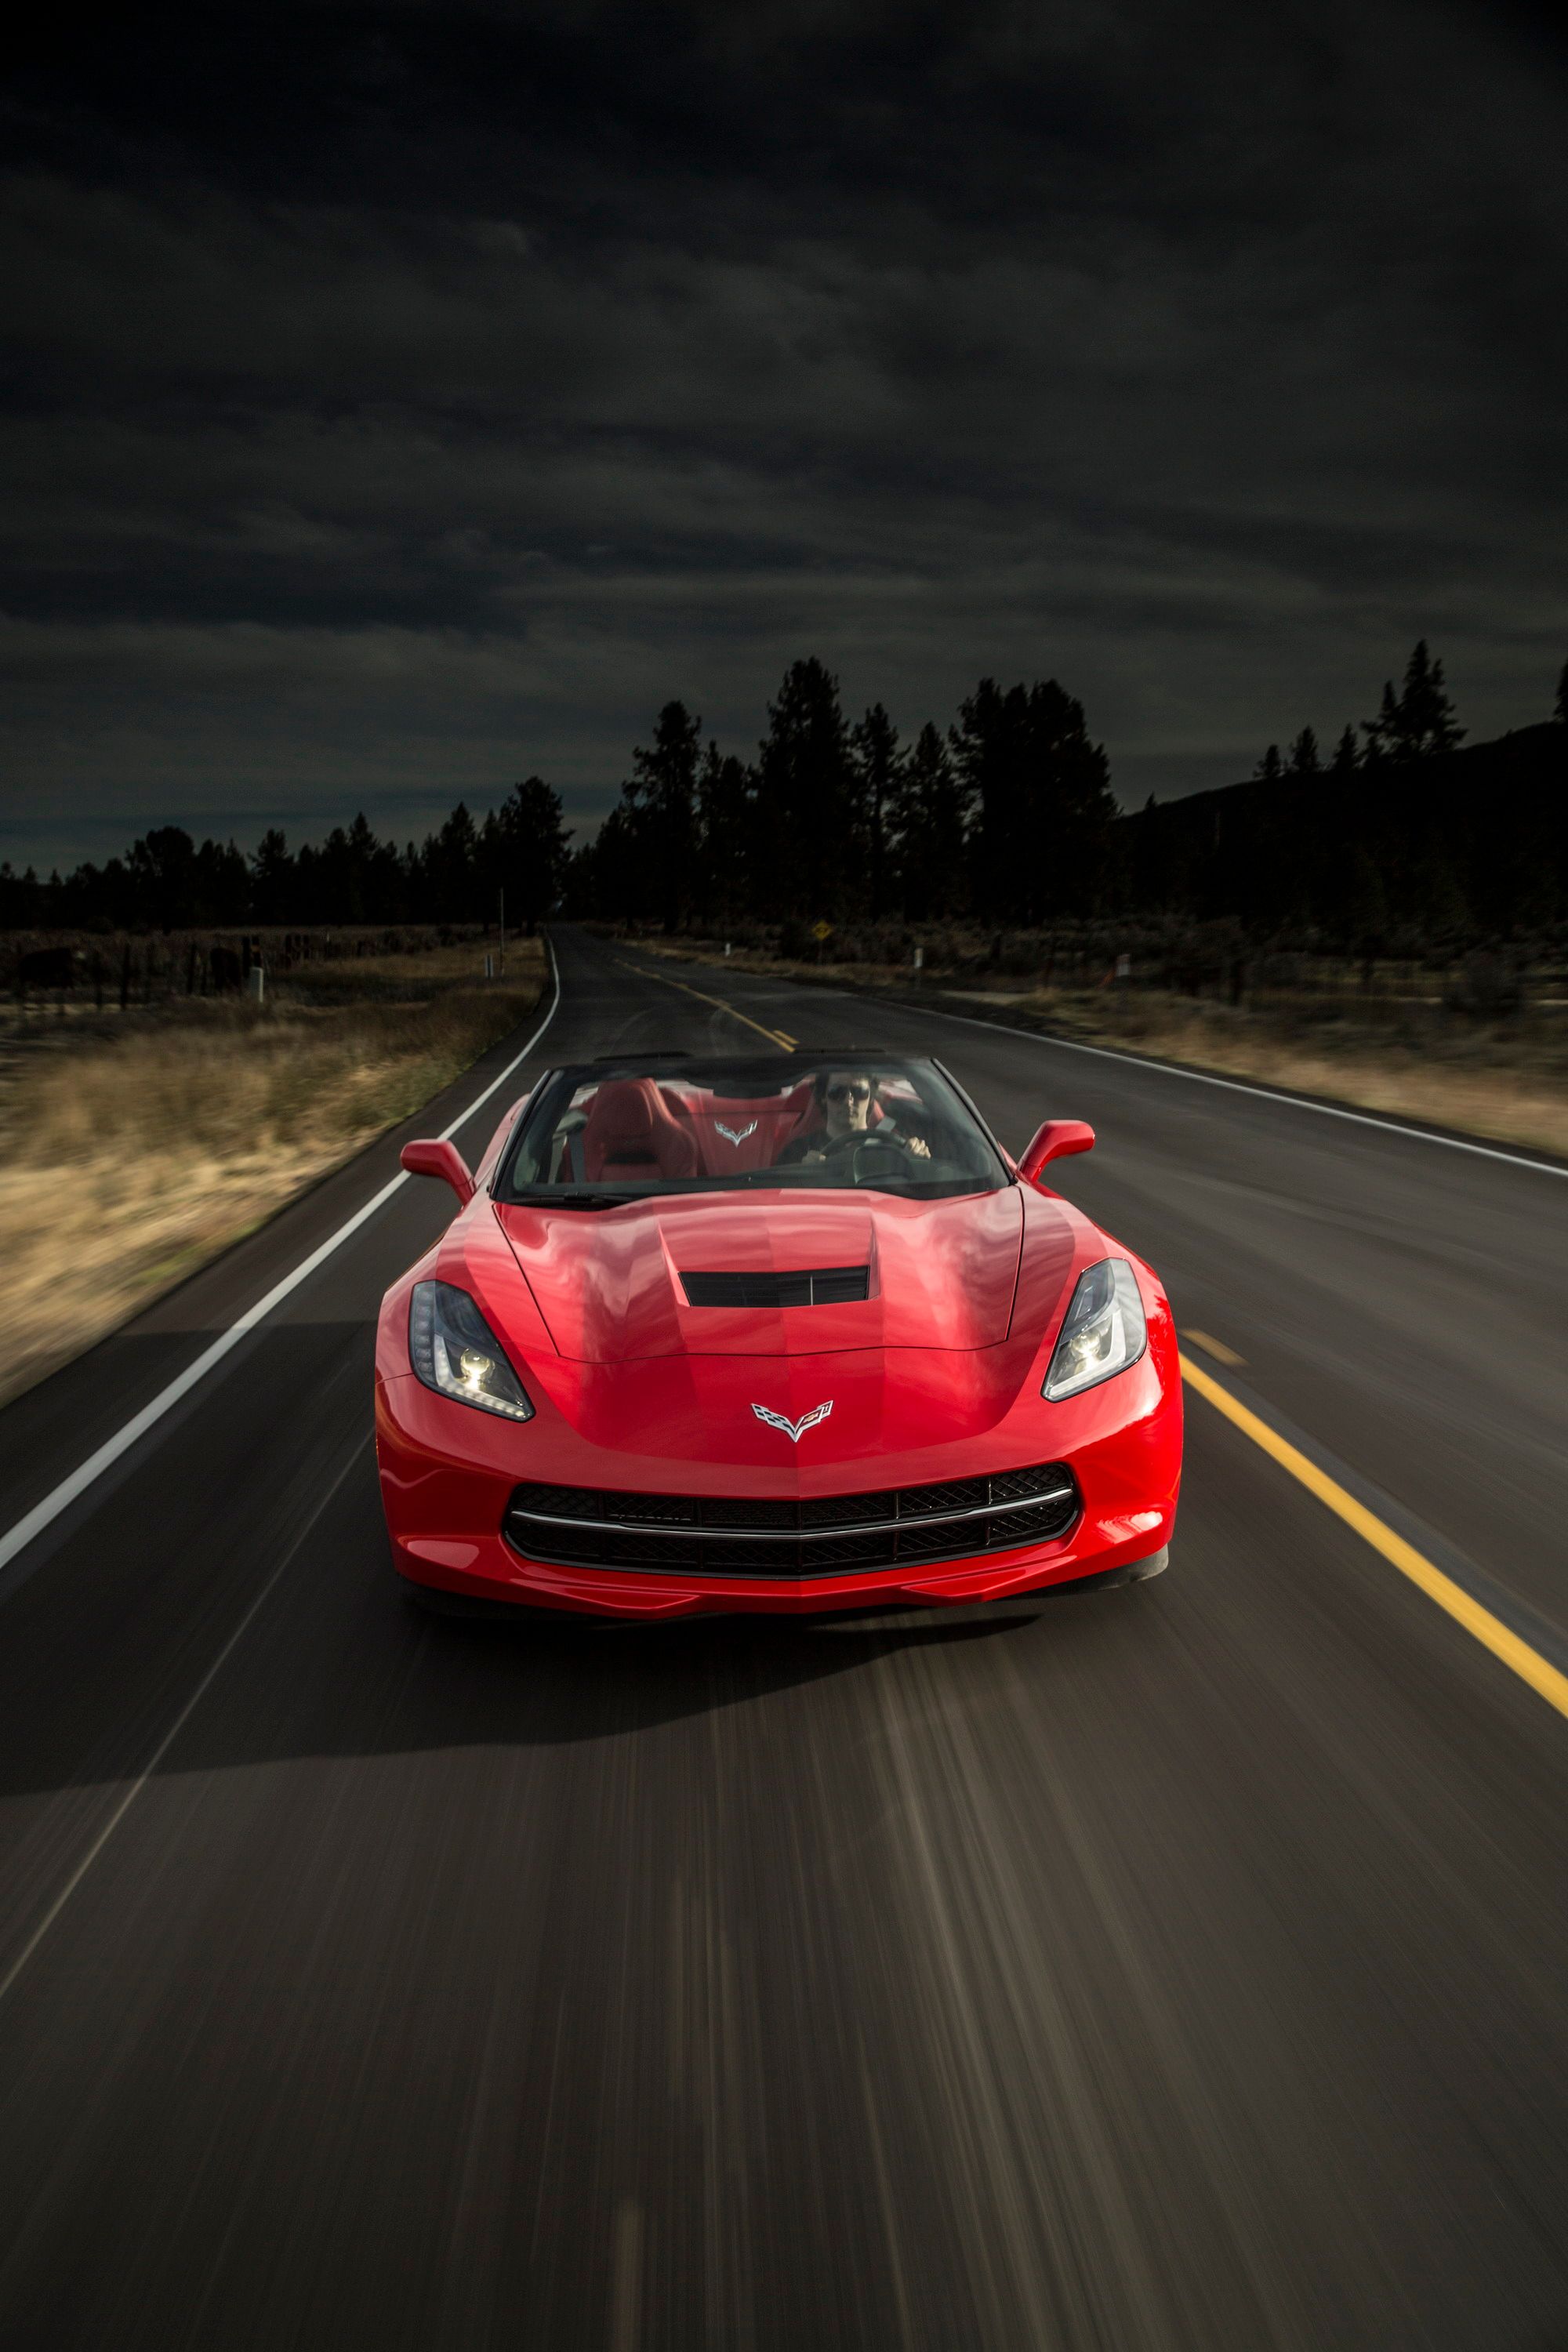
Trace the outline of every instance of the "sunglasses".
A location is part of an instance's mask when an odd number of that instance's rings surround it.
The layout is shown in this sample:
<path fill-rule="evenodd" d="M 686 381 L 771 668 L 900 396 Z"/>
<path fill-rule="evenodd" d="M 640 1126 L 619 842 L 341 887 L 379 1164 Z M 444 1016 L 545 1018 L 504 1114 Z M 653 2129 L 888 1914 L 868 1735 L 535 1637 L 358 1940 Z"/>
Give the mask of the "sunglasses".
<path fill-rule="evenodd" d="M 871 1090 L 868 1084 L 857 1083 L 829 1085 L 826 1091 L 826 1099 L 830 1102 L 837 1103 L 848 1100 L 866 1101 L 869 1099 Z"/>

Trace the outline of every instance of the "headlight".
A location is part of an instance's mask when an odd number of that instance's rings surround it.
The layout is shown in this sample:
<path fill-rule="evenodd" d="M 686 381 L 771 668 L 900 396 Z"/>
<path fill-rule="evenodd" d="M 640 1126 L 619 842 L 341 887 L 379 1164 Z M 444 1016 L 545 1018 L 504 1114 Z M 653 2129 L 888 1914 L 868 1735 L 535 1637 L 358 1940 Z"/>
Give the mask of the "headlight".
<path fill-rule="evenodd" d="M 1128 1262 L 1110 1258 L 1086 1270 L 1078 1282 L 1041 1392 L 1046 1399 L 1057 1402 L 1102 1381 L 1136 1361 L 1146 1349 L 1146 1320 L 1135 1277 Z"/>
<path fill-rule="evenodd" d="M 517 1422 L 531 1419 L 534 1411 L 513 1370 L 472 1297 L 463 1290 L 440 1281 L 427 1280 L 415 1285 L 410 1307 L 409 1345 L 414 1372 L 424 1384 L 437 1392 Z"/>

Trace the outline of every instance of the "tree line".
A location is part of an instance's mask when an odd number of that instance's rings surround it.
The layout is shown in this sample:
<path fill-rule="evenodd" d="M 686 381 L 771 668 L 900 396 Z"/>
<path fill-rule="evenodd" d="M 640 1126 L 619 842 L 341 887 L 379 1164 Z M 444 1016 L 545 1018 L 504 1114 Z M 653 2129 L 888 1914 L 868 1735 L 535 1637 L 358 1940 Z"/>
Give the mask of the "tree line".
<path fill-rule="evenodd" d="M 283 831 L 269 829 L 248 856 L 232 842 L 195 841 L 183 828 L 164 825 L 137 839 L 125 856 L 45 878 L 0 865 L 0 929 L 163 932 L 276 926 L 454 924 L 495 919 L 500 893 L 505 891 L 508 924 L 531 931 L 560 898 L 569 838 L 559 794 L 537 776 L 529 776 L 478 823 L 462 802 L 420 845 L 379 840 L 362 814 L 319 843 L 290 849 Z"/>
<path fill-rule="evenodd" d="M 1378 713 L 1359 728 L 1348 720 L 1328 761 L 1322 759 L 1317 736 L 1310 724 L 1300 729 L 1282 759 L 1278 743 L 1269 743 L 1253 772 L 1253 781 L 1274 782 L 1287 776 L 1313 776 L 1326 772 L 1343 778 L 1362 767 L 1378 768 L 1456 751 L 1468 731 L 1456 724 L 1454 703 L 1447 689 L 1442 659 L 1433 657 L 1424 638 L 1414 647 L 1397 694 L 1392 679 L 1385 680 Z M 1565 662 L 1559 686 L 1559 706 L 1568 702 L 1568 666 Z"/>
<path fill-rule="evenodd" d="M 1251 780 L 1121 815 L 1082 705 L 1056 680 L 978 683 L 945 730 L 929 719 L 907 740 L 881 702 L 849 719 L 836 677 L 819 659 L 797 659 L 784 674 L 753 759 L 723 751 L 684 701 L 666 702 L 595 838 L 573 850 L 557 792 L 533 774 L 478 822 L 463 803 L 420 845 L 379 840 L 363 816 L 297 850 L 273 829 L 252 854 L 168 826 L 149 831 L 125 856 L 45 878 L 0 866 L 0 929 L 115 930 L 492 921 L 504 888 L 509 921 L 531 928 L 547 912 L 713 929 L 753 921 L 798 926 L 958 921 L 1012 929 L 1118 916 L 1238 923 L 1253 938 L 1287 936 L 1363 950 L 1397 936 L 1412 947 L 1547 929 L 1568 913 L 1568 663 L 1559 683 L 1554 721 L 1468 746 L 1438 660 L 1422 640 L 1371 718 L 1344 729 L 1326 760 L 1311 726 L 1265 751 Z"/>
<path fill-rule="evenodd" d="M 1116 808 L 1105 750 L 1089 739 L 1083 707 L 1054 679 L 1006 687 L 982 679 L 946 732 L 929 720 L 908 744 L 880 702 L 852 724 L 842 708 L 837 679 L 817 658 L 794 662 L 768 709 L 768 730 L 750 763 L 703 739 L 700 719 L 681 701 L 667 702 L 597 837 L 574 858 L 569 885 L 575 907 L 604 917 L 657 919 L 668 929 L 742 920 L 933 919 L 979 912 L 987 919 L 1030 926 L 1079 905 L 1099 906 L 1110 884 Z"/>
<path fill-rule="evenodd" d="M 1556 721 L 1467 750 L 1441 662 L 1421 640 L 1370 719 L 1346 725 L 1326 759 L 1310 724 L 1288 746 L 1268 745 L 1249 782 L 1120 814 L 1103 747 L 1091 740 L 1083 707 L 1055 679 L 1007 686 L 983 678 L 945 731 L 929 721 L 906 743 L 881 703 L 849 722 L 834 677 L 819 660 L 799 660 L 786 672 L 753 761 L 723 753 L 684 702 L 666 703 L 598 836 L 572 860 L 568 887 L 573 910 L 611 919 L 725 928 L 752 919 L 788 925 L 963 920 L 998 929 L 1114 917 L 1237 923 L 1247 935 L 1347 947 L 1465 945 L 1479 935 L 1542 929 L 1568 911 L 1568 848 L 1563 835 L 1568 663 L 1558 683 Z"/>

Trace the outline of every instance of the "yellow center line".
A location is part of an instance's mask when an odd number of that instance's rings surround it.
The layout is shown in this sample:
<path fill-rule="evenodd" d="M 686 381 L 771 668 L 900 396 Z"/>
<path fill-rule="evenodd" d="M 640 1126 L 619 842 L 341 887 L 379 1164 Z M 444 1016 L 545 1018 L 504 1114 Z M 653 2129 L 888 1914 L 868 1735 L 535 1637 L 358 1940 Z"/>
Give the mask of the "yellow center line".
<path fill-rule="evenodd" d="M 659 972 L 650 972 L 617 959 L 620 967 L 643 978 L 655 979 L 715 1007 L 752 1029 L 785 1052 L 794 1051 L 794 1043 L 779 1032 L 764 1027 L 730 1003 Z"/>
<path fill-rule="evenodd" d="M 1189 1326 L 1183 1336 L 1191 1343 L 1197 1345 L 1222 1365 L 1231 1368 L 1242 1368 L 1247 1360 L 1226 1343 L 1197 1328 Z"/>
<path fill-rule="evenodd" d="M 1180 1360 L 1183 1375 L 1194 1389 L 1499 1659 L 1568 1718 L 1568 1677 L 1331 1477 L 1238 1401 L 1220 1382 L 1183 1355 Z"/>

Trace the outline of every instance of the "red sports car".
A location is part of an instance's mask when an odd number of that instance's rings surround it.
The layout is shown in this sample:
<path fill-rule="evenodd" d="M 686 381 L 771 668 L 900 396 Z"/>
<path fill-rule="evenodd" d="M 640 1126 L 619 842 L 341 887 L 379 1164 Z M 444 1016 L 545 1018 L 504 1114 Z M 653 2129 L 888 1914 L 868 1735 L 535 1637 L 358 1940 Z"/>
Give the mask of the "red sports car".
<path fill-rule="evenodd" d="M 1174 1326 L 1156 1275 L 1040 1181 L 1051 1160 L 1092 1146 L 1086 1125 L 1047 1122 L 1016 1164 L 937 1061 L 837 1048 L 763 1060 L 636 1055 L 552 1071 L 507 1115 L 473 1177 L 450 1143 L 409 1144 L 403 1165 L 450 1181 L 463 1206 L 435 1248 L 385 1295 L 377 1339 L 376 1422 L 381 1484 L 396 1569 L 436 1606 L 479 1599 L 639 1618 L 714 1611 L 811 1612 L 971 1601 L 1071 1583 L 1136 1582 L 1165 1567 L 1181 1477 L 1182 1408 Z"/>

